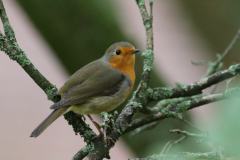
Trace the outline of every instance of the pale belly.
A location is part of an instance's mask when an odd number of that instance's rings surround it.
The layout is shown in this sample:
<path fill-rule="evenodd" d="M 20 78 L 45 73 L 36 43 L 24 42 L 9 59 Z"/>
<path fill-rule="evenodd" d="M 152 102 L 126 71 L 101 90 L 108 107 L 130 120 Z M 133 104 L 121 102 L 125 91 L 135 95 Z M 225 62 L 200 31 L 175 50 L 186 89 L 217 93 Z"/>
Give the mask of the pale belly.
<path fill-rule="evenodd" d="M 68 108 L 64 114 L 70 111 L 72 111 L 76 113 L 81 115 L 90 114 L 99 114 L 104 111 L 107 112 L 112 110 L 119 106 L 122 102 L 123 103 L 126 97 L 124 96 L 128 93 L 129 89 L 125 89 L 124 91 L 123 89 L 114 95 L 110 96 L 102 96 L 97 98 L 93 98 L 93 99 L 88 101 L 87 103 L 79 105 L 73 105 Z"/>

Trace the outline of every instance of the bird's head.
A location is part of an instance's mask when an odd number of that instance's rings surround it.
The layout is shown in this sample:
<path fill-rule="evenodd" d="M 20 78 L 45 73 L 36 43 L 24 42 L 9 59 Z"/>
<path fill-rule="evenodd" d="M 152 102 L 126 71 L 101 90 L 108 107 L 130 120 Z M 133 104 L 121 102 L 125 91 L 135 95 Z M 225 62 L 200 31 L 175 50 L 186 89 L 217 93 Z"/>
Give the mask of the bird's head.
<path fill-rule="evenodd" d="M 135 49 L 135 47 L 131 44 L 127 42 L 117 42 L 109 47 L 106 51 L 103 57 L 111 66 L 117 69 L 117 68 L 128 67 L 133 66 L 134 68 L 135 60 L 135 53 L 136 53 L 140 51 L 139 49 Z"/>

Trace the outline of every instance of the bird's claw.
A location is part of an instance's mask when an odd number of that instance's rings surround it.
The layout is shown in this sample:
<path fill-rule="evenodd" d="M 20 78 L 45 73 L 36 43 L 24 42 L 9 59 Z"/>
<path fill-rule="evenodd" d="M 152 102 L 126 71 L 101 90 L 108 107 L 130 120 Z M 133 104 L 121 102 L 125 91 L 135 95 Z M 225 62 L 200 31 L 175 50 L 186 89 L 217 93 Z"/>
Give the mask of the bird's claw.
<path fill-rule="evenodd" d="M 106 135 L 106 139 L 104 139 L 105 146 L 106 148 L 108 143 L 109 145 L 110 141 L 113 145 L 112 147 L 114 147 L 115 143 L 115 142 L 111 137 L 107 136 Z M 92 140 L 99 138 L 105 135 L 101 132 L 99 135 L 93 137 Z"/>

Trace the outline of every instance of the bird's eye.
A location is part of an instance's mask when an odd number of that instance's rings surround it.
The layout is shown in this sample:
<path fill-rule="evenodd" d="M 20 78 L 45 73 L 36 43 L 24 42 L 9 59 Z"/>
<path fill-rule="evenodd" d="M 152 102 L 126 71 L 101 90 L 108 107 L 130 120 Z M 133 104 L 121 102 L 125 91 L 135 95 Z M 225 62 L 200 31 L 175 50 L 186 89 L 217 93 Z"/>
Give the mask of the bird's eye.
<path fill-rule="evenodd" d="M 116 54 L 119 55 L 121 54 L 121 51 L 120 50 L 116 50 Z"/>

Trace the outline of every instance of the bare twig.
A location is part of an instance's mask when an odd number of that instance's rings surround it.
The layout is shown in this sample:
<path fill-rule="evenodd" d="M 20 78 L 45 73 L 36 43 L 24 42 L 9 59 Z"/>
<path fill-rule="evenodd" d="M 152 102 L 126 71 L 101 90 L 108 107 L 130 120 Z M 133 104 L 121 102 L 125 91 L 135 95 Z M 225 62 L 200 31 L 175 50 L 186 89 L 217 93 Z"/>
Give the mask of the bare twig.
<path fill-rule="evenodd" d="M 154 122 L 149 124 L 136 129 L 135 130 L 131 132 L 130 136 L 132 137 L 138 135 L 138 134 L 143 132 L 143 131 L 152 129 L 158 125 L 158 124 L 162 122 L 160 121 L 158 122 Z"/>
<path fill-rule="evenodd" d="M 180 153 L 176 155 L 153 155 L 145 158 L 141 158 L 129 159 L 130 160 L 160 160 L 160 158 L 164 158 L 168 160 L 174 160 L 172 159 L 181 160 L 185 160 L 190 159 L 188 160 L 197 159 L 215 159 L 215 160 L 220 158 L 218 154 L 217 155 L 217 151 L 213 150 L 214 151 L 202 153 L 198 153 L 186 152 Z"/>
<path fill-rule="evenodd" d="M 171 132 L 169 133 L 175 133 L 182 134 L 188 137 L 192 137 L 201 139 L 206 137 L 206 134 L 202 133 L 198 134 L 192 133 L 185 131 L 183 131 L 179 129 L 174 129 L 169 131 Z"/>
<path fill-rule="evenodd" d="M 187 121 L 184 117 L 181 121 L 187 124 L 199 132 L 203 133 L 203 131 L 188 121 Z"/>
<path fill-rule="evenodd" d="M 188 137 L 191 137 L 198 138 L 202 139 L 206 137 L 206 134 L 198 134 L 187 132 L 188 131 L 184 131 L 177 129 L 173 129 L 175 130 L 170 130 L 171 133 L 176 133 L 185 135 L 183 136 L 177 140 L 175 141 L 169 141 L 164 147 L 160 154 L 160 157 L 164 155 L 168 155 L 167 154 L 171 147 L 175 145 L 180 143 Z"/>
<path fill-rule="evenodd" d="M 219 67 L 220 64 L 229 53 L 233 47 L 236 43 L 240 35 L 240 29 L 239 29 L 233 39 L 228 46 L 224 51 L 222 54 L 216 61 L 211 64 L 213 65 L 210 65 L 206 74 L 205 73 L 205 77 L 210 75 L 216 72 Z"/>

